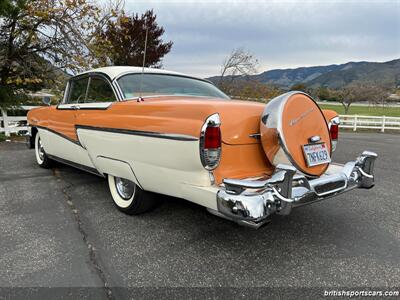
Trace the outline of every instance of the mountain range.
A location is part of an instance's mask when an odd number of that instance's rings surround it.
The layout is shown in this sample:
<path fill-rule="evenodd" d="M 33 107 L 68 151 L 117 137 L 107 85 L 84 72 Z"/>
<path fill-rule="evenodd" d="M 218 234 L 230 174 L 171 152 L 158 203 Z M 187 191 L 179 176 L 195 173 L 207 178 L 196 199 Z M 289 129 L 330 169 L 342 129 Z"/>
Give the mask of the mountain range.
<path fill-rule="evenodd" d="M 385 62 L 368 62 L 364 61 L 358 62 L 350 62 L 342 64 L 335 64 L 324 66 L 301 67 L 292 69 L 276 69 L 263 72 L 259 74 L 247 76 L 241 79 L 255 80 L 265 84 L 274 85 L 284 89 L 287 89 L 296 84 L 302 84 L 313 88 L 321 86 L 332 88 L 340 88 L 355 82 L 365 83 L 369 83 L 390 88 L 396 87 L 400 87 L 400 58 Z M 215 82 L 219 79 L 218 75 L 207 79 Z"/>

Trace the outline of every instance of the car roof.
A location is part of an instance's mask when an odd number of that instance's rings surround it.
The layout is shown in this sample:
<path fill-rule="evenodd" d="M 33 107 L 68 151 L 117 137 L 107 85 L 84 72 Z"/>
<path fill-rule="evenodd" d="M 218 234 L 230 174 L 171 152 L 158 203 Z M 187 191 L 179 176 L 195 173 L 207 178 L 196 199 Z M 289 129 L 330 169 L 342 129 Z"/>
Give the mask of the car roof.
<path fill-rule="evenodd" d="M 166 74 L 184 76 L 195 78 L 197 78 L 198 77 L 191 76 L 176 72 L 162 69 L 152 68 L 146 68 L 131 66 L 108 66 L 110 67 L 105 67 L 89 70 L 81 73 L 76 76 L 79 76 L 84 74 L 93 73 L 101 73 L 107 76 L 112 80 L 124 74 L 127 74 L 142 73 L 142 69 L 145 74 L 146 73 Z M 200 78 L 198 78 L 198 79 L 204 80 Z"/>

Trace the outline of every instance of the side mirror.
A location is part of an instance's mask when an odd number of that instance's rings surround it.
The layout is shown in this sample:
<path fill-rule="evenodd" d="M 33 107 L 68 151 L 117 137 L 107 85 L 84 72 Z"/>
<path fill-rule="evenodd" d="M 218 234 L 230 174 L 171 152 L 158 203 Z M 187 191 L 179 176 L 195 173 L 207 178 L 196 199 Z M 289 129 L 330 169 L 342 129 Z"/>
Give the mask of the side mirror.
<path fill-rule="evenodd" d="M 42 99 L 42 101 L 45 105 L 50 106 L 51 104 L 51 98 L 47 96 L 44 96 Z"/>

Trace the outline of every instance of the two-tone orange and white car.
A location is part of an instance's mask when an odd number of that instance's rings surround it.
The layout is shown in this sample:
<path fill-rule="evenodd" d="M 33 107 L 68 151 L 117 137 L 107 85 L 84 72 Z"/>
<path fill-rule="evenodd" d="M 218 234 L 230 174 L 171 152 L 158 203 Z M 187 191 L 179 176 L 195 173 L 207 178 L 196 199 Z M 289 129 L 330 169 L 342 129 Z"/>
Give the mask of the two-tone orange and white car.
<path fill-rule="evenodd" d="M 339 119 L 335 112 L 321 110 L 311 97 L 301 92 L 290 92 L 273 99 L 266 104 L 231 99 L 207 80 L 159 69 L 145 69 L 134 67 L 106 67 L 85 72 L 69 79 L 63 98 L 59 104 L 31 110 L 28 114 L 30 129 L 29 145 L 35 149 L 36 160 L 41 167 L 48 168 L 53 161 L 58 161 L 107 178 L 112 198 L 117 208 L 128 214 L 140 214 L 155 206 L 157 193 L 182 198 L 205 207 L 213 214 L 256 228 L 269 221 L 271 214 L 289 214 L 291 208 L 321 200 L 355 188 L 371 188 L 374 184 L 373 166 L 377 155 L 366 150 L 356 159 L 343 165 L 332 163 L 331 156 L 337 144 Z"/>

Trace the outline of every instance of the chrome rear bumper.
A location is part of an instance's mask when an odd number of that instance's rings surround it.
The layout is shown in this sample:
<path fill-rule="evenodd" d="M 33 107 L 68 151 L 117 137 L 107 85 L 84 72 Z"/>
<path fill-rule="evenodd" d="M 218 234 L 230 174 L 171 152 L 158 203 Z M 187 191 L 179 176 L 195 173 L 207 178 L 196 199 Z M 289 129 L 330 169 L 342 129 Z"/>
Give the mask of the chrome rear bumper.
<path fill-rule="evenodd" d="M 275 213 L 282 214 L 289 214 L 292 208 L 328 198 L 355 188 L 372 188 L 374 185 L 373 167 L 378 154 L 369 151 L 365 151 L 354 161 L 349 162 L 344 165 L 331 165 L 327 172 L 319 178 L 313 179 L 308 179 L 304 176 L 296 173 L 297 171 L 294 167 L 286 165 L 278 165 L 274 174 L 268 180 L 248 180 L 226 179 L 223 181 L 223 185 L 217 194 L 217 203 L 218 211 L 210 211 L 213 213 L 241 224 L 257 228 L 269 221 L 269 216 Z"/>

